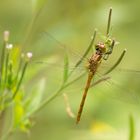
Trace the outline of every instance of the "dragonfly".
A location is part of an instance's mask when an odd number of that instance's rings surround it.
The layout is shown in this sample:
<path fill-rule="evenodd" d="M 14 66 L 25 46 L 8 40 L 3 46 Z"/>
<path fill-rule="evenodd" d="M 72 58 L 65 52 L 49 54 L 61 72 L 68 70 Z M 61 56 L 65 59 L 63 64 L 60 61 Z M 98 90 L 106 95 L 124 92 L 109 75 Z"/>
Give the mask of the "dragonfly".
<path fill-rule="evenodd" d="M 76 121 L 77 125 L 80 121 L 81 117 L 85 103 L 87 95 L 89 89 L 92 85 L 92 82 L 95 76 L 98 72 L 98 68 L 99 69 L 102 62 L 103 61 L 107 61 L 109 57 L 109 56 L 113 54 L 113 51 L 114 47 L 117 43 L 110 34 L 111 23 L 112 9 L 113 8 L 110 8 L 109 13 L 108 19 L 107 28 L 105 39 L 105 40 L 96 44 L 95 45 L 95 51 L 91 56 L 91 57 L 86 59 L 88 63 L 86 67 L 87 67 L 88 73 L 88 75 L 84 90 L 83 94 L 79 107 L 77 114 Z M 75 69 L 79 67 L 79 66 L 86 57 L 94 43 L 96 37 L 96 33 L 97 31 L 95 30 L 93 37 L 89 46 L 83 55 L 80 59 L 75 65 L 72 71 L 68 74 L 66 74 L 67 72 L 64 74 L 67 75 L 64 79 L 64 83 L 67 82 L 68 78 L 69 77 L 71 76 Z M 126 52 L 126 49 L 124 49 L 116 62 L 110 69 L 106 71 L 103 75 L 107 75 L 108 74 L 112 71 L 119 65 L 123 58 Z M 66 87 L 70 85 L 73 81 L 71 82 L 69 83 L 60 87 L 60 90 L 58 90 L 58 92 L 65 88 Z M 106 81 L 106 79 L 102 78 L 96 82 L 94 83 L 97 84 L 103 81 Z M 43 61 L 37 62 L 38 63 L 44 63 Z M 81 77 L 80 75 L 78 78 L 74 80 L 75 81 Z M 45 105 L 45 101 L 44 104 L 42 105 Z M 67 63 L 66 66 L 67 68 Z M 140 71 L 135 71 L 138 72 Z"/>
<path fill-rule="evenodd" d="M 104 42 L 99 42 L 99 43 L 95 45 L 95 53 L 89 58 L 88 63 L 88 76 L 86 84 L 82 98 L 79 109 L 77 115 L 76 123 L 78 124 L 80 120 L 83 109 L 85 102 L 87 94 L 91 84 L 91 82 L 94 77 L 94 75 L 95 75 L 98 68 L 102 61 L 103 60 L 108 60 L 109 56 L 110 55 L 112 54 L 115 43 L 115 40 L 114 40 L 109 37 L 108 37 L 106 41 Z M 107 37 L 109 33 L 110 24 L 111 20 L 112 9 L 110 9 L 109 14 L 108 22 L 107 33 Z M 119 58 L 120 60 L 111 68 L 113 69 L 110 69 L 107 73 L 106 71 L 106 75 L 108 73 L 117 66 L 117 65 L 123 57 L 125 53 L 126 50 L 124 50 L 124 51 L 120 58 Z"/>

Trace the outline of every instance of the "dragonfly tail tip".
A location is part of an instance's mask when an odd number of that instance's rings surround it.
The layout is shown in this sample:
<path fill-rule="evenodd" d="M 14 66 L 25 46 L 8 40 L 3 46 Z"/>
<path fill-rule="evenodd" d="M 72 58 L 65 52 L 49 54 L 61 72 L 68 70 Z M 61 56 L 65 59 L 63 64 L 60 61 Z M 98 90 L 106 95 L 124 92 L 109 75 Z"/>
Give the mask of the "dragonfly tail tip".
<path fill-rule="evenodd" d="M 76 124 L 79 124 L 80 120 L 80 119 L 77 118 L 76 120 Z"/>

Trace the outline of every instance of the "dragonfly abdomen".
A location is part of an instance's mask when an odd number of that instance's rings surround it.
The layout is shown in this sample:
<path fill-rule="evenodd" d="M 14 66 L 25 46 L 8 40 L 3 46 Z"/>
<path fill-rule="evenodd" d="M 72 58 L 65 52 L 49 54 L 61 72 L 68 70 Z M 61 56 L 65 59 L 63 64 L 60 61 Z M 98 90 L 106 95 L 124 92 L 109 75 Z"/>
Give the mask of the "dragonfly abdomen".
<path fill-rule="evenodd" d="M 77 125 L 80 120 L 83 109 L 86 98 L 88 91 L 88 90 L 90 86 L 91 81 L 94 75 L 93 73 L 89 72 L 88 77 L 87 83 L 85 88 L 84 93 L 82 97 L 81 104 L 80 102 L 80 107 L 78 111 L 76 123 L 77 123 Z"/>

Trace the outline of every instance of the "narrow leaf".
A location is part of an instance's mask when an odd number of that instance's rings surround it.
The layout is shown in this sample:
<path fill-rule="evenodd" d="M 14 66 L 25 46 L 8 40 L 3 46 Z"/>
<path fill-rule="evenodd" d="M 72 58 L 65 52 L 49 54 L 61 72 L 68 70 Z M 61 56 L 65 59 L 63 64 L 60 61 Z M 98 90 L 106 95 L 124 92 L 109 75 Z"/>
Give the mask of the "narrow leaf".
<path fill-rule="evenodd" d="M 104 75 L 108 74 L 112 71 L 119 65 L 123 58 L 126 52 L 126 49 L 124 49 L 121 55 L 116 62 L 108 71 L 104 73 Z"/>
<path fill-rule="evenodd" d="M 110 8 L 109 11 L 108 21 L 107 28 L 107 34 L 106 32 L 107 36 L 109 36 L 110 30 L 111 19 L 112 13 L 112 8 Z"/>
<path fill-rule="evenodd" d="M 81 58 L 76 64 L 75 67 L 78 67 L 81 63 L 83 60 L 87 55 L 91 49 L 95 40 L 96 36 L 96 32 L 97 32 L 95 29 L 94 34 L 90 43 L 88 47 Z"/>

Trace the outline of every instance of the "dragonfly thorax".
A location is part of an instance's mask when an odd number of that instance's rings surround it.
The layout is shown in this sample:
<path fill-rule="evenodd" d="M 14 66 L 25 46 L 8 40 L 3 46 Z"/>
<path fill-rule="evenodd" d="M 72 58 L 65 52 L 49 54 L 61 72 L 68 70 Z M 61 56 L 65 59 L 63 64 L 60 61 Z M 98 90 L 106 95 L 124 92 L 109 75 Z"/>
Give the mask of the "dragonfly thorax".
<path fill-rule="evenodd" d="M 88 67 L 87 67 L 89 71 L 90 72 L 94 74 L 95 73 L 97 69 L 99 64 L 100 64 L 101 60 L 101 59 L 103 55 L 106 51 L 106 49 L 104 43 L 99 43 L 96 45 L 95 46 L 96 51 L 95 54 L 94 53 L 88 61 Z"/>
<path fill-rule="evenodd" d="M 96 53 L 91 56 L 91 57 L 88 61 L 88 67 L 87 67 L 89 71 L 93 73 L 94 74 L 95 73 L 97 69 L 99 64 L 100 64 L 102 56 L 103 55 L 99 54 Z"/>

